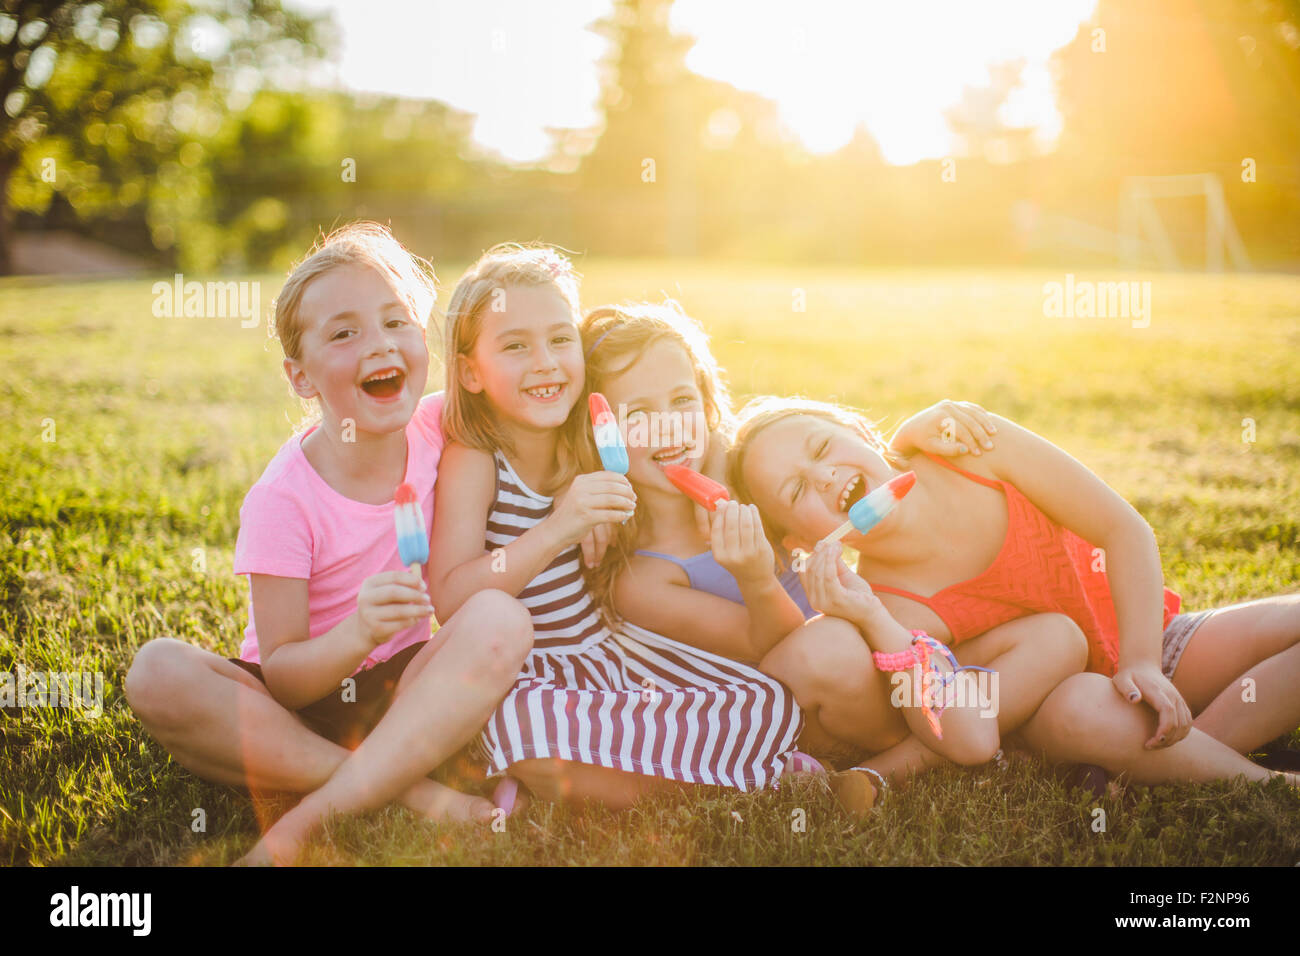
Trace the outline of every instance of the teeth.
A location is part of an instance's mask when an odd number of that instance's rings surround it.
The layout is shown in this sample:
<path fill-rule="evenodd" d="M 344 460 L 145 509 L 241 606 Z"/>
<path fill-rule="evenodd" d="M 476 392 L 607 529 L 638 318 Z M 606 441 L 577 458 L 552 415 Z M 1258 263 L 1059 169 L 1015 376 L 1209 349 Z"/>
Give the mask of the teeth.
<path fill-rule="evenodd" d="M 849 498 L 858 485 L 863 480 L 860 475 L 856 475 L 845 487 L 841 493 L 838 504 L 841 511 L 846 509 Z"/>
<path fill-rule="evenodd" d="M 683 447 L 675 449 L 663 450 L 657 453 L 652 456 L 655 461 L 662 464 L 679 463 L 688 459 L 690 454 L 691 449 Z"/>
<path fill-rule="evenodd" d="M 547 398 L 551 397 L 559 392 L 563 386 L 561 385 L 554 385 L 545 387 L 528 389 L 524 390 L 529 394 L 541 398 Z"/>
<path fill-rule="evenodd" d="M 380 381 L 397 377 L 401 374 L 400 370 L 392 369 L 390 370 L 374 373 L 363 380 L 363 384 L 374 381 Z"/>

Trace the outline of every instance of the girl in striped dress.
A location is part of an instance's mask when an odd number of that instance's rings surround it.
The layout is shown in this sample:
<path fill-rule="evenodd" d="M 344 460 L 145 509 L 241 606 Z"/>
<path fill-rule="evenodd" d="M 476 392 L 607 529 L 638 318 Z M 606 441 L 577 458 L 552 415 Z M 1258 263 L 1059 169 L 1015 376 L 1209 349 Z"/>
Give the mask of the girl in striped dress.
<path fill-rule="evenodd" d="M 894 675 L 876 668 L 871 652 L 897 653 L 910 647 L 910 636 L 869 592 L 849 594 L 819 582 L 810 563 L 801 576 L 781 568 L 755 505 L 723 501 L 705 518 L 668 478 L 674 466 L 717 475 L 725 468 L 725 448 L 732 419 L 729 392 L 702 327 L 672 302 L 604 306 L 589 313 L 581 324 L 589 384 L 604 395 L 626 423 L 630 481 L 639 498 L 635 518 L 620 527 L 592 577 L 592 591 L 611 618 L 671 634 L 681 642 L 755 664 L 790 687 L 806 718 L 799 749 L 843 767 L 902 746 L 963 765 L 977 765 L 996 755 L 1001 737 L 1022 725 L 1057 684 L 1084 666 L 1084 636 L 1063 615 L 1042 615 L 994 628 L 960 651 L 959 662 L 991 668 L 999 674 L 996 690 L 986 683 L 985 705 L 975 715 L 958 705 L 942 714 L 940 734 L 897 687 Z M 941 402 L 912 418 L 893 438 L 893 447 L 928 447 L 951 455 L 979 445 L 989 419 L 979 406 Z M 832 774 L 827 782 L 846 809 L 855 814 L 869 809 L 885 780 L 850 772 Z M 979 684 L 962 702 L 979 700 Z"/>
<path fill-rule="evenodd" d="M 632 515 L 636 497 L 624 476 L 600 470 L 587 421 L 584 357 L 577 325 L 579 314 L 577 278 L 566 259 L 551 249 L 510 244 L 490 249 L 461 280 L 452 295 L 447 317 L 448 377 L 444 423 L 448 440 L 439 471 L 435 522 L 440 522 L 431 557 L 431 590 L 440 613 L 452 613 L 475 592 L 491 587 L 517 596 L 532 614 L 534 651 L 480 738 L 491 775 L 510 774 L 547 799 L 595 799 L 621 808 L 644 794 L 697 783 L 747 790 L 769 786 L 782 772 L 802 728 L 803 717 L 787 687 L 752 667 L 630 625 L 611 630 L 588 592 L 582 564 L 593 565 L 609 527 Z"/>

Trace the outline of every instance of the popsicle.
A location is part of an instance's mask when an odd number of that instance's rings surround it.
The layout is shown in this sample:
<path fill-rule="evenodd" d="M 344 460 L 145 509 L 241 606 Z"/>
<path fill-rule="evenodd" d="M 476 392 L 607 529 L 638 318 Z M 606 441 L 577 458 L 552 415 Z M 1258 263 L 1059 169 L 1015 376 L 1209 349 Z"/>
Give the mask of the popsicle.
<path fill-rule="evenodd" d="M 663 465 L 665 475 L 675 487 L 698 504 L 712 513 L 719 502 L 731 499 L 725 486 L 702 474 L 686 466 L 673 464 Z"/>
<path fill-rule="evenodd" d="M 849 520 L 823 539 L 829 541 L 838 541 L 851 531 L 855 531 L 865 534 L 893 510 L 896 505 L 914 486 L 916 479 L 914 471 L 909 471 L 893 478 L 881 485 L 854 504 L 849 510 Z"/>
<path fill-rule="evenodd" d="M 626 445 L 616 419 L 606 399 L 601 393 L 593 392 L 588 399 L 595 440 L 602 463 L 606 470 L 620 474 L 626 475 L 629 469 L 629 462 Z"/>
<path fill-rule="evenodd" d="M 429 560 L 429 542 L 422 512 L 415 491 L 411 485 L 404 483 L 397 488 L 394 499 L 396 506 L 394 510 L 394 518 L 399 554 L 404 566 L 414 569 Z"/>

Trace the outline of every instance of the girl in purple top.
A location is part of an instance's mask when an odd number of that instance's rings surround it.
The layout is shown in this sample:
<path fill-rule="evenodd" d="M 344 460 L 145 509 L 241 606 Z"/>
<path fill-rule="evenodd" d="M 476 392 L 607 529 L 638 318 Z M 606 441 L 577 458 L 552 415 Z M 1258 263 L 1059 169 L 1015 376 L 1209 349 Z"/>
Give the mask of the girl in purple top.
<path fill-rule="evenodd" d="M 670 463 L 720 473 L 730 409 L 728 394 L 701 328 L 672 305 L 640 305 L 602 307 L 588 314 L 581 325 L 591 388 L 604 394 L 624 424 L 630 464 L 628 476 L 637 495 L 636 515 L 619 529 L 594 574 L 594 588 L 608 617 L 675 637 L 686 644 L 742 661 L 750 661 L 791 688 L 806 718 L 799 748 L 833 761 L 889 748 L 915 732 L 913 707 L 894 707 L 887 677 L 873 666 L 870 653 L 883 638 L 830 614 L 813 617 L 822 607 L 805 595 L 798 578 L 779 566 L 755 508 L 730 501 L 709 517 L 678 492 L 660 469 Z M 1034 625 L 997 637 L 1002 652 L 972 663 L 1001 669 L 1002 710 L 995 719 L 977 721 L 990 733 L 946 734 L 941 740 L 922 730 L 918 735 L 929 749 L 960 764 L 981 763 L 997 751 L 998 735 L 1033 710 L 1052 687 L 1082 665 L 1078 635 L 1061 616 L 1043 615 Z M 894 442 L 945 454 L 957 454 L 986 440 L 983 409 L 944 401 L 909 421 Z M 1034 639 L 1039 653 L 1028 666 L 1007 657 L 1022 641 Z M 860 776 L 834 777 L 831 785 L 852 810 L 864 809 L 840 793 L 839 786 Z"/>

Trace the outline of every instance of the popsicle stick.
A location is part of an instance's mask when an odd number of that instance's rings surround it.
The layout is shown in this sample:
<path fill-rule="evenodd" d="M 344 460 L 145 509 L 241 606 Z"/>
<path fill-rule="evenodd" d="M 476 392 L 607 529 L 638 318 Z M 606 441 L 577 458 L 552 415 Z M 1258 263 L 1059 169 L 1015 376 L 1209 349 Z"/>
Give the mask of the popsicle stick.
<path fill-rule="evenodd" d="M 834 542 L 838 542 L 853 530 L 853 526 L 852 521 L 846 521 L 838 528 L 825 537 L 822 541 Z"/>

